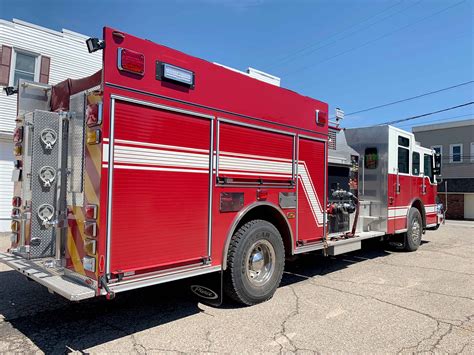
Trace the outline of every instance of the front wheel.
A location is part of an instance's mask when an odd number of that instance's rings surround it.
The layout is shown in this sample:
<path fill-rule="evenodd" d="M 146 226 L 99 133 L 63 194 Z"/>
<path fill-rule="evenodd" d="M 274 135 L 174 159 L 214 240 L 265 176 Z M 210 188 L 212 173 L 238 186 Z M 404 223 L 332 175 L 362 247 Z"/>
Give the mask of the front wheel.
<path fill-rule="evenodd" d="M 280 234 L 276 227 L 267 221 L 261 220 L 254 220 L 245 224 L 236 231 L 231 240 L 228 253 L 227 268 L 224 279 L 225 283 L 225 290 L 227 295 L 234 300 L 245 305 L 253 305 L 267 300 L 271 298 L 279 285 L 283 274 L 285 255 L 283 242 Z"/>
<path fill-rule="evenodd" d="M 407 231 L 405 235 L 405 251 L 416 251 L 421 243 L 423 229 L 422 218 L 420 213 L 418 209 L 412 207 L 409 211 L 407 225 Z"/>

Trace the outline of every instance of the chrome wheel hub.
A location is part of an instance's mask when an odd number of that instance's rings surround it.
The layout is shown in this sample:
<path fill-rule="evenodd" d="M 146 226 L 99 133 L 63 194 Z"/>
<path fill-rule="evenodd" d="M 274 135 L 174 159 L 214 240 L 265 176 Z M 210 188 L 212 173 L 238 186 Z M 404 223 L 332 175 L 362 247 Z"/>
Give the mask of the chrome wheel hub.
<path fill-rule="evenodd" d="M 250 247 L 245 260 L 247 261 L 246 268 L 246 275 L 251 284 L 256 286 L 260 286 L 266 283 L 271 277 L 275 269 L 275 252 L 271 243 L 266 240 L 259 240 Z"/>
<path fill-rule="evenodd" d="M 421 237 L 421 227 L 419 222 L 417 221 L 419 220 L 414 220 L 412 224 L 411 231 L 412 240 L 417 243 L 420 241 Z"/>

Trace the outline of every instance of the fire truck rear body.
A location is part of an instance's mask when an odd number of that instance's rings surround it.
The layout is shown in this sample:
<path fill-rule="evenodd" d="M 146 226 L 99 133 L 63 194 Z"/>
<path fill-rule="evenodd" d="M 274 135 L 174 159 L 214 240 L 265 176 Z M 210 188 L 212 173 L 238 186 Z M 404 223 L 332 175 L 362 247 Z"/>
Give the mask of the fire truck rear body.
<path fill-rule="evenodd" d="M 392 142 L 400 135 L 409 139 L 409 155 L 416 151 L 429 157 L 424 164 L 432 164 L 432 152 L 416 145 L 411 134 L 389 127 L 376 128 L 385 132 L 374 137 L 374 128 L 343 131 L 329 125 L 327 104 L 177 51 L 109 28 L 104 28 L 103 71 L 81 81 L 67 81 L 51 87 L 25 82 L 20 83 L 18 125 L 22 137 L 16 144 L 18 164 L 14 174 L 15 188 L 12 248 L 9 253 L 0 254 L 0 259 L 55 292 L 73 300 L 116 293 L 140 287 L 226 270 L 234 233 L 253 221 L 265 221 L 274 226 L 281 238 L 286 256 L 320 249 L 334 255 L 358 249 L 362 239 L 407 232 L 408 211 L 415 206 L 423 217 L 423 228 L 436 227 L 440 222 L 435 206 L 436 183 L 433 177 L 396 172 L 397 146 Z M 270 258 L 274 265 L 279 252 L 263 242 L 247 255 L 251 275 L 258 280 L 267 266 L 258 258 Z M 346 149 L 328 148 L 329 131 L 340 137 Z M 379 164 L 373 170 L 364 165 L 366 157 L 374 157 L 372 149 L 376 147 Z M 343 172 L 343 180 L 332 176 L 331 171 Z M 347 180 L 349 186 L 338 183 Z"/>

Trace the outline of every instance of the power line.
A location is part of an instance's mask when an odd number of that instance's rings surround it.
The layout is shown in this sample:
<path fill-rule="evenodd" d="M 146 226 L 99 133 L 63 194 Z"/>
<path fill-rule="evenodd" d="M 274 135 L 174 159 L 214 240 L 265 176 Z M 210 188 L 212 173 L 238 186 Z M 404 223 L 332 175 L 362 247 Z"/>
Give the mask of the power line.
<path fill-rule="evenodd" d="M 318 62 L 310 64 L 293 71 L 288 72 L 288 74 L 295 73 L 316 65 L 326 62 L 340 56 L 348 53 L 354 50 L 361 48 L 391 35 L 395 33 L 403 30 L 427 19 L 437 15 L 459 5 L 467 0 L 464 0 L 457 3 L 442 9 L 442 10 L 436 12 L 422 18 L 414 22 L 398 28 L 393 31 L 388 32 L 376 38 L 366 42 L 360 45 L 356 46 L 330 57 Z"/>
<path fill-rule="evenodd" d="M 451 107 L 431 112 L 419 115 L 409 117 L 397 120 L 380 123 L 373 126 L 387 125 L 390 125 L 415 119 L 428 116 L 435 114 L 452 110 L 474 104 L 474 100 L 466 103 Z"/>
<path fill-rule="evenodd" d="M 319 44 L 337 36 L 358 25 L 370 19 L 374 18 L 398 5 L 404 1 L 401 1 L 389 7 L 384 10 L 366 18 L 348 27 L 341 31 L 337 32 L 321 41 L 317 41 L 305 46 L 294 52 L 289 54 L 277 61 L 269 65 L 270 68 L 278 65 L 282 65 L 296 59 L 300 53 L 305 53 L 300 56 L 305 56 L 318 50 L 333 44 L 336 42 L 351 36 L 352 35 L 359 32 L 380 22 L 401 12 L 405 11 L 421 2 L 421 0 L 412 5 L 405 8 L 400 11 L 394 13 L 382 18 L 377 21 L 350 33 L 347 35 L 318 47 L 314 48 L 306 53 L 303 52 L 315 45 Z"/>
<path fill-rule="evenodd" d="M 385 107 L 404 102 L 412 100 L 430 95 L 445 91 L 456 88 L 462 86 L 474 83 L 474 79 L 469 81 L 465 82 L 448 87 L 433 91 L 425 93 L 411 97 L 395 101 L 384 104 L 379 105 L 365 109 L 345 114 L 345 116 L 348 116 L 373 110 Z"/>
<path fill-rule="evenodd" d="M 470 114 L 466 114 L 454 116 L 446 118 L 442 118 L 433 120 L 426 121 L 417 123 L 417 124 L 422 125 L 433 123 L 437 122 L 444 121 L 448 122 L 454 119 L 471 116 L 472 117 L 474 117 L 474 113 L 468 113 Z M 411 123 L 407 123 L 409 124 L 404 124 L 397 126 L 400 127 L 404 127 L 412 125 Z"/>
<path fill-rule="evenodd" d="M 474 113 L 468 113 L 470 114 L 466 114 L 454 116 L 446 118 L 442 118 L 433 120 L 426 121 L 418 123 L 418 124 L 423 125 L 438 122 L 443 121 L 448 122 L 454 119 L 471 116 L 474 117 Z M 410 123 L 401 125 L 397 126 L 399 127 L 404 127 L 409 126 L 412 124 Z"/>

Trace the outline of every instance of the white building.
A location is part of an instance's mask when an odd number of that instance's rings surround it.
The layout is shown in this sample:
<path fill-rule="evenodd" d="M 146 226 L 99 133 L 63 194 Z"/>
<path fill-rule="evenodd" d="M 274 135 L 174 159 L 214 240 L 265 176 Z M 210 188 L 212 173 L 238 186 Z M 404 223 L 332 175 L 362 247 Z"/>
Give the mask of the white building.
<path fill-rule="evenodd" d="M 55 84 L 69 78 L 75 79 L 88 76 L 101 69 L 101 52 L 88 53 L 85 41 L 88 36 L 64 29 L 60 32 L 15 19 L 11 21 L 0 20 L 0 159 L 0 232 L 9 231 L 10 227 L 11 204 L 13 185 L 11 178 L 13 166 L 13 154 L 12 133 L 15 126 L 17 95 L 7 96 L 2 89 L 7 86 L 15 86 L 19 78 L 38 81 L 44 83 Z"/>

